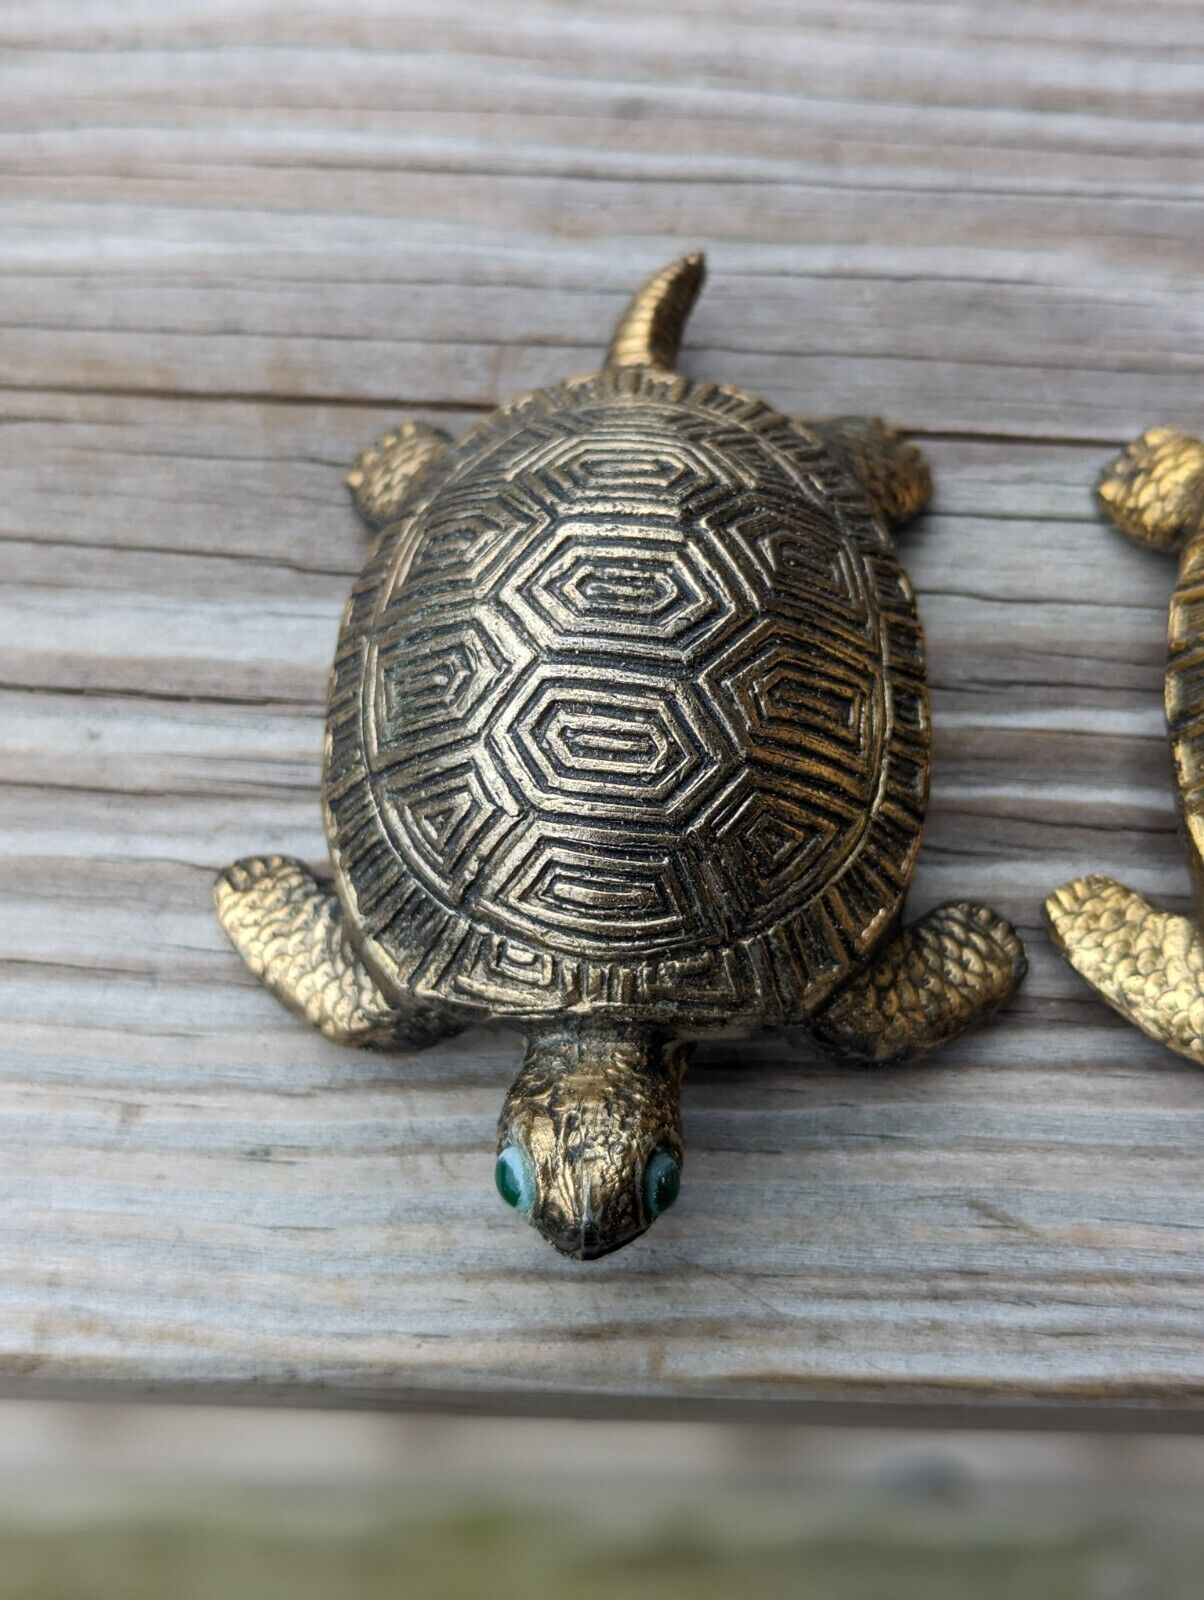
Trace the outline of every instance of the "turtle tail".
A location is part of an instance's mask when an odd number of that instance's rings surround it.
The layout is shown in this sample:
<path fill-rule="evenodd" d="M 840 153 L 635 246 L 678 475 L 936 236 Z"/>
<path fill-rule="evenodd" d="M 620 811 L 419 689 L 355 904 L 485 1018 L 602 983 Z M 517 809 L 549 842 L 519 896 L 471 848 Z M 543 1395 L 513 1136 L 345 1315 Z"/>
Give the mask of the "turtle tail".
<path fill-rule="evenodd" d="M 617 326 L 608 350 L 605 364 L 607 368 L 645 367 L 665 371 L 673 371 L 687 320 L 705 280 L 705 258 L 701 252 L 695 252 L 671 262 L 654 275 L 632 298 Z"/>

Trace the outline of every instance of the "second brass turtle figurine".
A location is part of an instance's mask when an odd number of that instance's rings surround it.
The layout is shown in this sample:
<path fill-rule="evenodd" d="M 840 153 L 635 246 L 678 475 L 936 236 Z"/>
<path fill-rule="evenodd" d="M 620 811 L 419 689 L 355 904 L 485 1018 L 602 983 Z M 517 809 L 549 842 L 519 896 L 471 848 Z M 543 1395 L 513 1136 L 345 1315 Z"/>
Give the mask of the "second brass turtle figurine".
<path fill-rule="evenodd" d="M 1105 469 L 1097 490 L 1101 510 L 1114 525 L 1139 543 L 1179 557 L 1178 579 L 1169 609 L 1164 702 L 1193 891 L 1192 918 L 1162 910 L 1110 877 L 1095 874 L 1064 885 L 1045 902 L 1052 938 L 1072 967 L 1118 1012 L 1161 1043 L 1198 1064 L 1204 1064 L 1204 441 L 1168 428 L 1152 428 Z"/>
<path fill-rule="evenodd" d="M 875 420 L 795 421 L 731 386 L 689 380 L 673 371 L 681 333 L 704 276 L 700 255 L 666 266 L 630 302 L 600 372 L 526 395 L 488 416 L 457 442 L 422 424 L 399 427 L 362 456 L 349 477 L 356 505 L 377 536 L 345 612 L 330 688 L 323 796 L 334 887 L 279 855 L 240 861 L 222 873 L 215 895 L 223 927 L 254 973 L 280 999 L 335 1041 L 386 1048 L 417 1049 L 479 1020 L 506 1023 L 527 1035 L 526 1055 L 500 1114 L 496 1179 L 501 1192 L 562 1253 L 592 1259 L 631 1241 L 676 1197 L 683 1152 L 678 1108 L 682 1074 L 694 1040 L 778 1028 L 856 1062 L 904 1060 L 952 1037 L 1007 998 L 1024 971 L 1023 948 L 1010 925 L 983 905 L 947 904 L 908 926 L 900 918 L 919 846 L 928 788 L 929 724 L 921 628 L 889 531 L 923 508 L 931 488 L 922 456 Z"/>

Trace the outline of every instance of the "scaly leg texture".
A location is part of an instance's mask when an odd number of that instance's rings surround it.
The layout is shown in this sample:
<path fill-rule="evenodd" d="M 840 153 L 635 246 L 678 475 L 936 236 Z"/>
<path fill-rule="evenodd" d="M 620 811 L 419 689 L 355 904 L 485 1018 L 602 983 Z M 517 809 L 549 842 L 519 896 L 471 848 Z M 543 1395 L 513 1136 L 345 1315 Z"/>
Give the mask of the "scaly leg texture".
<path fill-rule="evenodd" d="M 932 496 L 932 483 L 928 465 L 919 449 L 876 418 L 840 417 L 803 424 L 821 438 L 834 455 L 844 462 L 863 487 L 889 526 L 900 526 L 919 514 L 927 505 Z"/>
<path fill-rule="evenodd" d="M 1114 525 L 1139 542 L 1167 552 L 1175 552 L 1204 521 L 1204 441 L 1165 427 L 1148 430 L 1106 468 L 1096 490 L 1101 509 Z"/>
<path fill-rule="evenodd" d="M 1163 1045 L 1204 1065 L 1204 944 L 1191 919 L 1159 910 L 1138 894 L 1105 876 L 1090 876 L 1065 885 L 1045 902 L 1052 938 L 1070 964 L 1117 1011 Z"/>
<path fill-rule="evenodd" d="M 426 466 L 444 453 L 452 437 L 445 431 L 420 422 L 406 422 L 391 430 L 357 457 L 346 478 L 356 509 L 370 528 L 377 530 L 396 520 L 401 514 L 409 489 Z"/>
<path fill-rule="evenodd" d="M 899 1062 L 916 1058 L 960 1034 L 1010 997 L 1027 970 L 1023 946 L 1012 925 L 985 906 L 957 902 L 938 907 L 894 937 L 863 972 L 843 988 L 807 1028 L 814 1040 L 843 1058 L 862 1063 Z"/>
<path fill-rule="evenodd" d="M 357 954 L 347 934 L 336 895 L 301 862 L 282 856 L 242 859 L 223 871 L 215 887 L 215 901 L 221 926 L 250 969 L 278 1000 L 334 1042 L 364 1047 L 418 1049 L 458 1031 L 458 1027 L 430 1008 L 395 1006 L 385 997 Z"/>

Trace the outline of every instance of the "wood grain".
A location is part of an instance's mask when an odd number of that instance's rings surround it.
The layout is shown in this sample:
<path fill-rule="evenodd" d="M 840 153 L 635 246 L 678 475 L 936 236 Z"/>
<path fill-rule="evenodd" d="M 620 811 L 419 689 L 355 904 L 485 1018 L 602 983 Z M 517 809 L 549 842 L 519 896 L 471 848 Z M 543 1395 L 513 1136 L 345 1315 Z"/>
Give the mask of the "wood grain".
<path fill-rule="evenodd" d="M 103 1392 L 551 1410 L 939 1415 L 1195 1426 L 1204 1412 L 1204 1078 L 1109 1015 L 1053 956 L 1037 921 L 1043 894 L 1080 870 L 1105 869 L 1176 907 L 1187 903 L 1159 698 L 1169 568 L 1098 525 L 1088 491 L 1108 448 L 1157 420 L 1204 428 L 1203 70 L 1192 5 L 752 0 L 517 4 L 419 3 L 13 3 L 0 16 L 0 1387 L 16 1393 Z M 685 369 L 751 386 L 791 412 L 877 410 L 922 435 L 937 472 L 937 508 L 907 538 L 930 646 L 937 734 L 934 798 L 915 908 L 952 895 L 990 898 L 1026 932 L 1033 974 L 1008 1014 L 928 1067 L 893 1073 L 842 1072 L 767 1042 L 707 1051 L 687 1088 L 683 1202 L 631 1250 L 585 1269 L 559 1260 L 490 1198 L 492 1128 L 517 1050 L 507 1035 L 477 1033 L 404 1061 L 344 1053 L 297 1025 L 251 982 L 222 941 L 208 903 L 215 868 L 261 848 L 321 857 L 317 788 L 324 683 L 340 609 L 363 548 L 339 480 L 348 459 L 399 414 L 457 429 L 516 389 L 590 367 L 634 282 L 685 243 L 709 247 L 713 281 L 692 325 Z"/>

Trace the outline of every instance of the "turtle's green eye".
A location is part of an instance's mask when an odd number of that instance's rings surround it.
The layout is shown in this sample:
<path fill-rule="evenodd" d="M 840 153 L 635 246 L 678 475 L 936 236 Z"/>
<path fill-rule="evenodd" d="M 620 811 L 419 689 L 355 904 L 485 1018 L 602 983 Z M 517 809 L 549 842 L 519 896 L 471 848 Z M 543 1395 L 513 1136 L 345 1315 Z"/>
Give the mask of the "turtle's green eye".
<path fill-rule="evenodd" d="M 678 1197 L 680 1186 L 680 1164 L 669 1152 L 661 1150 L 655 1153 L 648 1162 L 644 1176 L 644 1202 L 649 1215 L 654 1218 L 672 1206 Z"/>
<path fill-rule="evenodd" d="M 534 1171 L 529 1157 L 518 1146 L 509 1145 L 500 1152 L 495 1163 L 495 1181 L 499 1194 L 508 1205 L 523 1212 L 529 1212 L 533 1207 L 535 1196 Z"/>

